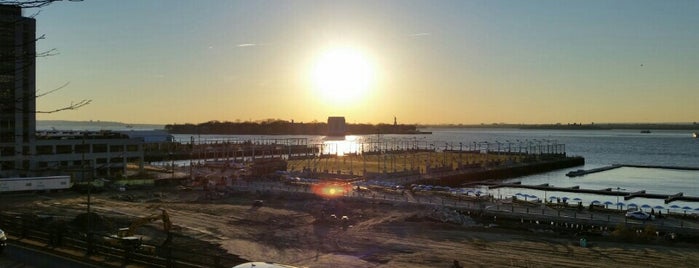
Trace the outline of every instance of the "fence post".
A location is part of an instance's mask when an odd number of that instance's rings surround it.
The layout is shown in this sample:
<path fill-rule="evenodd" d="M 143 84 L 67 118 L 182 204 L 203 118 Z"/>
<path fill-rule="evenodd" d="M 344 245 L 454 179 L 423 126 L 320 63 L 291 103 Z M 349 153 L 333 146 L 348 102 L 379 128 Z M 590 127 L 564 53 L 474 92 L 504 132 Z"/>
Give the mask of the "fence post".
<path fill-rule="evenodd" d="M 174 267 L 174 261 L 172 255 L 172 249 L 170 246 L 166 246 L 168 247 L 165 247 L 166 253 L 166 266 L 167 268 L 171 268 Z"/>

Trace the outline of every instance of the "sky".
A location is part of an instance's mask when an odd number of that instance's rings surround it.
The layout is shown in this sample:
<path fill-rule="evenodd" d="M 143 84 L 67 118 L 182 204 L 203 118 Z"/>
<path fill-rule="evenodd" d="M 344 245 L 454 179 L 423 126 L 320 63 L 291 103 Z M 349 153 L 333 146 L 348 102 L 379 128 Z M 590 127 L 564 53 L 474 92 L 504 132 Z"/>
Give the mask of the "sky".
<path fill-rule="evenodd" d="M 321 1 L 145 0 L 141 1 L 87 0 L 80 2 L 59 2 L 40 9 L 24 10 L 25 15 L 37 13 L 37 36 L 46 36 L 37 45 L 37 52 L 55 49 L 56 55 L 37 59 L 37 90 L 42 93 L 69 83 L 65 88 L 36 100 L 38 110 L 51 110 L 88 98 L 93 103 L 76 110 L 37 115 L 38 120 L 92 120 L 158 124 L 200 123 L 210 121 L 253 121 L 271 119 L 326 122 L 328 116 L 345 116 L 348 123 L 392 123 L 394 116 L 404 124 L 478 124 L 483 123 L 540 124 L 553 123 L 696 122 L 699 114 L 699 1 L 595 1 L 522 0 L 514 1 Z"/>

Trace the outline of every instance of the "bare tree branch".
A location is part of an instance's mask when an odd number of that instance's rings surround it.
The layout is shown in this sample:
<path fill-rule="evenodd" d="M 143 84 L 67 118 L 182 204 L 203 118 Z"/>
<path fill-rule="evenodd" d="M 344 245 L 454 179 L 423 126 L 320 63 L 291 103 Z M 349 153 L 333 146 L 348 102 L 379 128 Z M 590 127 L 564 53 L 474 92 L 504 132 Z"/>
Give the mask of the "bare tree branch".
<path fill-rule="evenodd" d="M 67 110 L 74 110 L 90 104 L 92 100 L 82 100 L 76 103 L 71 102 L 69 106 L 53 110 L 45 111 L 33 111 L 34 113 L 41 114 L 49 114 Z"/>
<path fill-rule="evenodd" d="M 34 113 L 38 113 L 47 114 L 53 113 L 66 110 L 74 110 L 84 106 L 90 104 L 92 100 L 86 99 L 85 99 L 76 103 L 72 102 L 69 106 L 61 108 L 48 111 L 34 111 Z M 66 82 L 66 83 L 60 86 L 59 87 L 43 93 L 38 93 L 38 90 L 35 97 L 38 98 L 52 93 L 62 89 L 66 87 L 70 84 L 70 82 Z"/>
<path fill-rule="evenodd" d="M 64 0 L 23 0 L 25 1 L 19 0 L 0 0 L 0 4 L 18 6 L 24 8 L 39 8 L 44 7 L 53 3 L 62 1 Z M 83 0 L 68 0 L 66 1 L 73 2 L 80 2 Z"/>
<path fill-rule="evenodd" d="M 69 105 L 64 107 L 51 110 L 44 111 L 40 110 L 30 111 L 25 111 L 20 108 L 15 108 L 15 111 L 27 112 L 31 113 L 40 114 L 49 114 L 67 110 L 75 110 L 91 103 L 92 100 L 88 99 L 84 99 L 77 102 L 73 102 Z M 0 103 L 0 107 L 7 105 L 14 105 L 17 103 L 22 103 L 25 97 L 39 98 L 55 92 L 60 90 L 66 87 L 71 83 L 68 82 L 56 88 L 45 92 L 36 94 L 33 96 L 25 96 L 14 99 L 13 103 Z"/>
<path fill-rule="evenodd" d="M 52 93 L 64 88 L 68 85 L 70 84 L 70 82 L 66 82 L 66 83 L 56 88 L 43 93 L 39 93 L 38 89 L 36 92 L 36 98 L 38 98 Z"/>

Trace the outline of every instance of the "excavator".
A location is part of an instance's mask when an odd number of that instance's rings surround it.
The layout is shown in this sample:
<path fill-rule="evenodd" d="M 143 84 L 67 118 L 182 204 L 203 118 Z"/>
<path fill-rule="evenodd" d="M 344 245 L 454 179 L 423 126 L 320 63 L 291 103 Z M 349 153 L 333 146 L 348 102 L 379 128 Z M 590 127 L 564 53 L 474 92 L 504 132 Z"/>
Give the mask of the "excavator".
<path fill-rule="evenodd" d="M 137 219 L 131 223 L 130 227 L 120 228 L 117 233 L 109 236 L 108 240 L 112 245 L 124 247 L 126 249 L 130 249 L 142 251 L 153 254 L 156 249 L 151 246 L 142 244 L 142 238 L 138 236 L 135 236 L 135 231 L 140 227 L 146 224 L 159 220 L 163 221 L 163 229 L 166 233 L 167 237 L 162 246 L 166 246 L 170 244 L 172 237 L 171 233 L 172 223 L 166 210 L 162 209 L 160 214 L 155 214 Z"/>

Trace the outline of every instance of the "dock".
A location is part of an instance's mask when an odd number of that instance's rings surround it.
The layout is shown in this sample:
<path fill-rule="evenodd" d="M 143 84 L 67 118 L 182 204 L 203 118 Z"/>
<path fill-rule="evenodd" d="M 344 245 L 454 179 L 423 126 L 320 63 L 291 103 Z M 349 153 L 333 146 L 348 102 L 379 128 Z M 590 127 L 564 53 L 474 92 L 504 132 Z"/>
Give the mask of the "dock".
<path fill-rule="evenodd" d="M 635 198 L 640 198 L 663 199 L 666 204 L 676 201 L 686 201 L 699 202 L 699 197 L 685 196 L 682 192 L 670 195 L 664 194 L 652 194 L 648 193 L 644 190 L 634 192 L 618 191 L 612 191 L 612 188 L 598 189 L 582 189 L 578 186 L 566 187 L 555 187 L 548 184 L 534 185 L 523 185 L 519 182 L 513 183 L 504 183 L 483 185 L 488 187 L 488 189 L 507 188 L 517 188 L 538 190 L 545 191 L 553 191 L 575 193 L 580 193 L 623 197 L 625 201 Z"/>
<path fill-rule="evenodd" d="M 470 186 L 476 185 L 485 186 L 489 189 L 506 188 L 519 188 L 546 191 L 554 191 L 574 193 L 580 193 L 623 197 L 625 201 L 637 198 L 663 199 L 665 204 L 675 201 L 682 201 L 699 202 L 699 197 L 689 196 L 685 196 L 682 192 L 674 194 L 656 194 L 648 193 L 644 190 L 634 192 L 620 191 L 614 191 L 613 188 L 597 189 L 582 189 L 578 186 L 566 187 L 555 187 L 548 184 L 534 185 L 522 185 L 521 182 L 505 183 L 479 183 L 476 182 L 467 184 Z M 579 170 L 569 172 L 565 175 L 569 177 L 574 177 L 611 170 L 623 167 L 680 170 L 699 171 L 698 167 L 661 166 L 651 165 L 642 165 L 617 164 L 608 166 L 586 170 L 579 169 Z"/>
<path fill-rule="evenodd" d="M 488 186 L 489 189 L 506 188 L 518 188 L 538 190 L 545 191 L 555 191 L 577 193 L 583 193 L 604 195 L 621 196 L 626 196 L 630 193 L 627 192 L 613 191 L 609 188 L 605 189 L 582 189 L 578 186 L 566 187 L 555 187 L 548 184 L 536 185 L 523 185 L 519 183 L 505 183 L 503 184 L 497 184 Z"/>
<path fill-rule="evenodd" d="M 623 167 L 623 165 L 612 165 L 610 166 L 602 167 L 593 169 L 585 170 L 579 169 L 575 171 L 568 172 L 565 176 L 572 177 L 576 177 L 586 175 L 588 174 L 601 172 Z"/>
<path fill-rule="evenodd" d="M 574 177 L 583 176 L 589 174 L 601 172 L 619 168 L 623 167 L 642 168 L 664 169 L 675 170 L 699 171 L 699 167 L 690 167 L 670 166 L 648 165 L 643 165 L 621 164 L 617 164 L 608 166 L 586 170 L 580 169 L 573 171 L 567 173 L 566 176 L 570 177 Z"/>

